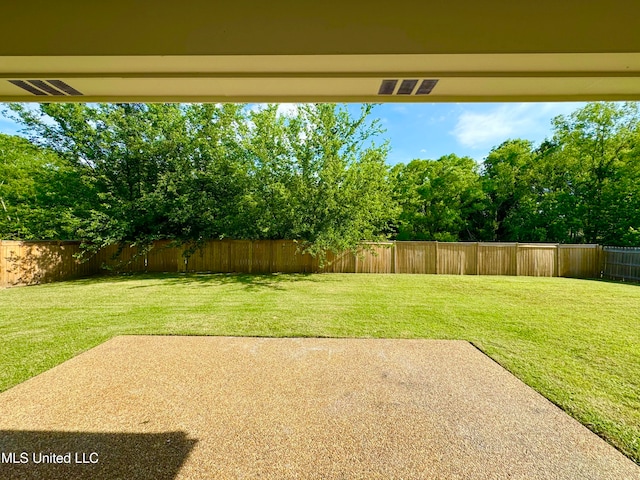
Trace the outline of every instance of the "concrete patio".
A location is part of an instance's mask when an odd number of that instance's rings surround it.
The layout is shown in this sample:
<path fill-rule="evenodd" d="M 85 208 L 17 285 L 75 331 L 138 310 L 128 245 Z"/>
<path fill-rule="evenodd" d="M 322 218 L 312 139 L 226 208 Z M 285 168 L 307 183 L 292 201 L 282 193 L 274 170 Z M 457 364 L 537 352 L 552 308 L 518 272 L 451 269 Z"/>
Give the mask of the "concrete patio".
<path fill-rule="evenodd" d="M 465 341 L 428 340 L 119 336 L 1 394 L 0 399 L 0 478 L 111 479 L 347 478 L 352 479 L 640 479 L 640 467 Z"/>

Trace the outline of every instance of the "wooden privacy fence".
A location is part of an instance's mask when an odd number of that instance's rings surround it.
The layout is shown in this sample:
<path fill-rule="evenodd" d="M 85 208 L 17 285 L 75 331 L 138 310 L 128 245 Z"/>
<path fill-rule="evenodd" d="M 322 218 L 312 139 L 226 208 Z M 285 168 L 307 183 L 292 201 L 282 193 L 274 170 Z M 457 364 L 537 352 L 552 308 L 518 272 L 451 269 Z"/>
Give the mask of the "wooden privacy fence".
<path fill-rule="evenodd" d="M 59 281 L 97 274 L 101 268 L 95 259 L 84 263 L 80 262 L 73 256 L 80 252 L 79 242 L 36 242 L 4 241 L 0 240 L 0 287 L 19 285 L 25 285 Z"/>
<path fill-rule="evenodd" d="M 395 242 L 394 247 L 395 267 L 393 273 L 412 273 L 466 275 L 494 275 L 593 278 L 600 278 L 600 256 L 601 248 L 597 245 L 571 245 L 543 244 L 460 242 L 450 243 L 428 242 Z"/>
<path fill-rule="evenodd" d="M 189 257 L 183 256 L 183 248 L 170 246 L 169 242 L 156 242 L 147 255 L 137 255 L 136 247 L 125 248 L 117 260 L 112 257 L 118 251 L 115 246 L 107 247 L 83 264 L 73 256 L 79 252 L 79 242 L 34 242 L 0 241 L 0 286 L 37 284 L 99 274 L 108 266 L 119 272 L 200 272 L 233 273 L 398 273 L 466 275 L 495 275 L 597 278 L 601 276 L 602 248 L 597 245 L 579 245 L 496 243 L 389 242 L 365 244 L 359 253 L 345 252 L 337 254 L 328 251 L 326 264 L 320 267 L 317 259 L 308 254 L 299 254 L 297 242 L 285 240 L 211 240 Z"/>
<path fill-rule="evenodd" d="M 640 247 L 603 247 L 603 261 L 604 265 L 603 270 L 603 277 L 616 280 L 640 282 Z"/>

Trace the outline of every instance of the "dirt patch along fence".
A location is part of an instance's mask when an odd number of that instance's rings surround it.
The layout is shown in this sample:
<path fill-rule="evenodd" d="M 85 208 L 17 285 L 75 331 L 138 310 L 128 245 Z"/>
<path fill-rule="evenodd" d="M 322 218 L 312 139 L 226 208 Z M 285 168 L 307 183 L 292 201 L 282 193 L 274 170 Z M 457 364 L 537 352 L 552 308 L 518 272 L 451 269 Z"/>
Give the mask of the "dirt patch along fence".
<path fill-rule="evenodd" d="M 640 247 L 603 247 L 603 277 L 608 279 L 637 282 L 640 282 Z"/>
<path fill-rule="evenodd" d="M 359 253 L 346 252 L 338 253 L 328 252 L 326 265 L 320 266 L 317 258 L 300 253 L 297 242 L 286 240 L 210 240 L 190 256 L 185 257 L 183 248 L 172 246 L 168 241 L 156 242 L 148 254 L 140 255 L 135 247 L 125 248 L 117 259 L 113 259 L 117 246 L 107 247 L 84 263 L 75 258 L 80 251 L 78 242 L 34 242 L 0 241 L 0 286 L 37 284 L 99 274 L 108 266 L 120 272 L 205 272 L 228 273 L 391 273 L 470 275 L 495 275 L 597 278 L 601 276 L 602 248 L 597 245 L 576 245 L 460 242 L 452 243 L 428 242 L 388 242 L 364 244 Z"/>

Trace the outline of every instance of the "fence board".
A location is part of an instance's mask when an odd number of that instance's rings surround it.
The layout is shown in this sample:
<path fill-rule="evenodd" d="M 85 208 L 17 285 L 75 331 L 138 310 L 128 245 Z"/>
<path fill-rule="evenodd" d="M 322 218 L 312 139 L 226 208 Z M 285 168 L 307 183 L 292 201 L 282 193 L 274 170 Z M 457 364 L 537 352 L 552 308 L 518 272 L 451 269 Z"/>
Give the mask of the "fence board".
<path fill-rule="evenodd" d="M 558 249 L 558 276 L 573 278 L 599 278 L 601 270 L 601 247 L 597 245 L 583 244 L 575 245 L 560 245 Z"/>
<path fill-rule="evenodd" d="M 437 274 L 437 269 L 436 249 L 438 244 L 435 242 L 396 242 L 395 247 L 395 273 L 426 274 Z"/>
<path fill-rule="evenodd" d="M 603 276 L 610 279 L 636 282 L 640 282 L 640 248 L 636 247 L 604 247 L 602 252 L 604 257 L 604 267 Z"/>
<path fill-rule="evenodd" d="M 393 255 L 393 243 L 382 243 L 378 244 L 368 244 L 368 248 L 361 249 L 356 259 L 356 273 L 392 273 Z"/>
<path fill-rule="evenodd" d="M 268 240 L 261 240 L 252 242 L 252 262 L 251 269 L 252 273 L 266 274 L 272 272 L 272 256 L 273 249 L 272 242 Z"/>
<path fill-rule="evenodd" d="M 229 262 L 228 269 L 229 273 L 251 273 L 251 264 L 252 248 L 251 241 L 247 240 L 225 240 L 224 242 L 228 244 L 229 252 Z"/>
<path fill-rule="evenodd" d="M 294 241 L 211 240 L 206 242 L 185 261 L 182 248 L 169 247 L 170 242 L 157 242 L 146 256 L 136 256 L 136 247 L 125 247 L 117 259 L 112 258 L 118 250 L 117 246 L 110 246 L 102 249 L 88 261 L 80 262 L 73 256 L 80 251 L 78 242 L 34 242 L 0 241 L 0 286 L 23 285 L 61 280 L 100 273 L 106 265 L 116 271 L 131 272 L 175 272 L 180 271 L 199 272 L 244 273 L 295 272 L 360 273 L 397 273 L 555 276 L 585 278 L 599 278 L 603 257 L 607 278 L 634 280 L 640 280 L 640 249 L 607 247 L 603 253 L 598 245 L 559 245 L 537 244 L 405 242 L 391 242 L 369 245 L 373 250 L 362 249 L 359 257 L 350 252 L 327 252 L 327 262 L 321 270 L 318 266 L 318 260 L 307 254 L 300 254 Z"/>
<path fill-rule="evenodd" d="M 478 252 L 478 243 L 437 243 L 437 273 L 441 274 L 458 275 L 470 275 L 477 274 Z"/>
<path fill-rule="evenodd" d="M 181 250 L 174 247 L 170 247 L 171 242 L 167 241 L 159 241 L 154 243 L 153 248 L 148 252 L 145 271 L 158 273 L 165 272 L 178 272 L 178 262 L 181 255 Z"/>
<path fill-rule="evenodd" d="M 326 263 L 324 267 L 321 271 L 325 273 L 355 273 L 356 269 L 356 255 L 349 251 L 337 253 L 328 250 L 327 255 Z"/>
<path fill-rule="evenodd" d="M 272 272 L 289 273 L 293 273 L 300 272 L 303 268 L 302 256 L 296 253 L 297 246 L 294 242 L 286 241 L 272 241 L 272 251 L 273 261 Z"/>
<path fill-rule="evenodd" d="M 557 245 L 537 244 L 519 244 L 517 248 L 517 274 L 521 276 L 535 276 L 552 277 L 557 276 Z"/>
<path fill-rule="evenodd" d="M 517 275 L 517 244 L 513 243 L 502 243 L 498 244 L 486 243 L 478 243 L 478 262 L 477 273 L 480 275 L 506 275 L 513 276 Z"/>
<path fill-rule="evenodd" d="M 80 262 L 74 255 L 79 252 L 79 244 L 75 242 L 34 242 L 0 241 L 0 286 L 27 285 L 57 281 L 77 277 L 91 271 L 91 267 Z"/>
<path fill-rule="evenodd" d="M 105 262 L 117 272 L 129 273 L 142 272 L 146 271 L 146 266 L 145 261 L 146 255 L 140 254 L 140 250 L 135 246 L 125 246 L 121 251 L 119 256 L 115 259 L 113 258 L 107 258 Z"/>
<path fill-rule="evenodd" d="M 221 252 L 228 244 L 221 242 L 212 242 L 210 241 L 205 243 L 198 249 L 186 258 L 186 262 L 182 260 L 181 270 L 188 272 L 206 272 L 219 273 L 227 271 L 226 264 L 223 264 L 223 258 L 226 262 L 228 258 L 227 252 L 223 255 Z"/>

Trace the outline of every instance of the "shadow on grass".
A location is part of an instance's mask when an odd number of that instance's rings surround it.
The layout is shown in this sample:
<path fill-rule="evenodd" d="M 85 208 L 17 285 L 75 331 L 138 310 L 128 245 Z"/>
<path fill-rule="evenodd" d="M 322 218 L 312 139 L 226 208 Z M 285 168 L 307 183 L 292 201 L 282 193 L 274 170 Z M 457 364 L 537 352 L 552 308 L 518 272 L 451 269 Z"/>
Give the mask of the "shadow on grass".
<path fill-rule="evenodd" d="M 146 479 L 171 480 L 176 478 L 177 474 L 197 442 L 187 437 L 186 433 L 180 431 L 156 433 L 112 433 L 0 430 L 0 477 L 5 480 L 38 478 L 52 480 L 88 479 L 101 480 L 126 479 L 131 480 Z M 52 458 L 59 463 L 45 462 Z M 51 457 L 52 453 L 63 457 Z"/>
<path fill-rule="evenodd" d="M 162 281 L 162 285 L 171 286 L 194 286 L 201 287 L 231 285 L 238 285 L 248 290 L 263 289 L 283 290 L 285 285 L 301 281 L 308 281 L 319 282 L 317 275 L 307 273 L 277 274 L 193 273 L 148 273 L 146 274 L 127 274 L 95 276 L 82 279 L 72 280 L 66 283 L 73 285 L 90 285 L 104 283 L 115 283 L 137 281 Z M 130 285 L 129 289 L 151 288 L 158 284 L 151 283 L 146 285 Z"/>

